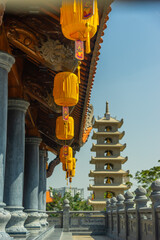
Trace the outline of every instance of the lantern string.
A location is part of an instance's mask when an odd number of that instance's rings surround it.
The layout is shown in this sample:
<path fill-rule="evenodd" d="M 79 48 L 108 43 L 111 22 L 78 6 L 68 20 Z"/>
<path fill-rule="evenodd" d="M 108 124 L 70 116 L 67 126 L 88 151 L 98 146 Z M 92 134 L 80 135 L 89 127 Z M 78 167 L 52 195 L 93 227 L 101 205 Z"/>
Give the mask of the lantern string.
<path fill-rule="evenodd" d="M 78 61 L 78 68 L 77 66 L 78 71 L 78 75 L 79 85 L 81 83 L 80 76 L 80 69 L 81 61 Z"/>
<path fill-rule="evenodd" d="M 90 26 L 88 21 L 86 24 L 86 52 L 88 55 L 91 51 L 90 46 Z"/>
<path fill-rule="evenodd" d="M 74 13 L 76 13 L 76 0 L 74 0 Z"/>

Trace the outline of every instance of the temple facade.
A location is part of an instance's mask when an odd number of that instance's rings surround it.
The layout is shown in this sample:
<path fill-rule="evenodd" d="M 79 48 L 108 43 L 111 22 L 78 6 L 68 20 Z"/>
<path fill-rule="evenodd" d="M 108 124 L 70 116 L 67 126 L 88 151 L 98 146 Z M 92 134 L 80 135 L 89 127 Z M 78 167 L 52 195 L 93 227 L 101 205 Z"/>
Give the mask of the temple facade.
<path fill-rule="evenodd" d="M 93 133 L 92 139 L 97 140 L 97 143 L 92 145 L 91 151 L 96 153 L 96 156 L 91 159 L 90 163 L 95 165 L 95 170 L 89 172 L 89 177 L 92 177 L 94 181 L 94 185 L 90 185 L 88 189 L 89 190 L 93 191 L 92 198 L 88 203 L 93 206 L 94 210 L 103 210 L 106 206 L 106 199 L 124 193 L 124 191 L 128 189 L 126 183 L 128 180 L 128 172 L 122 170 L 122 165 L 127 161 L 127 157 L 121 157 L 121 151 L 125 150 L 126 144 L 120 144 L 119 142 L 124 136 L 125 132 L 119 132 L 119 128 L 123 125 L 123 118 L 120 122 L 114 118 L 110 117 L 108 107 L 108 103 L 106 103 L 106 112 L 103 118 L 99 119 L 95 119 L 93 127 L 99 131 Z"/>

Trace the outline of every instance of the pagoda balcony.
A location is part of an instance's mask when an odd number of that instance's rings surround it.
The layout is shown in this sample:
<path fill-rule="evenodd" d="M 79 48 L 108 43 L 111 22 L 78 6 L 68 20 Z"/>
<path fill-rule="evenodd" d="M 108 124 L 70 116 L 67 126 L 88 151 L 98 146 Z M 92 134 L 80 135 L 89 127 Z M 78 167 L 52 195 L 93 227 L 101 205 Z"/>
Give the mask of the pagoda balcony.
<path fill-rule="evenodd" d="M 128 157 L 123 157 L 121 156 L 115 157 L 111 156 L 113 157 L 92 157 L 90 163 L 91 164 L 96 164 L 98 160 L 99 161 L 107 163 L 109 162 L 110 163 L 112 161 L 117 162 L 121 162 L 119 163 L 124 164 L 128 159 Z"/>
<path fill-rule="evenodd" d="M 102 185 L 101 183 L 101 185 L 97 184 L 95 185 L 89 185 L 88 190 L 103 190 L 108 191 L 106 190 L 111 191 L 118 190 L 122 189 L 125 190 L 129 189 L 129 187 L 123 184 L 106 184 Z"/>
<path fill-rule="evenodd" d="M 114 149 L 120 149 L 118 150 L 122 151 L 126 148 L 126 144 L 122 144 L 118 143 L 119 144 L 92 144 L 92 146 L 91 151 L 94 152 L 95 152 L 99 149 L 109 150 Z"/>
<path fill-rule="evenodd" d="M 97 171 L 90 171 L 89 176 L 90 177 L 100 176 L 98 175 L 103 176 L 101 175 L 107 176 L 113 176 L 118 175 L 127 176 L 128 174 L 129 173 L 123 170 L 116 170 L 118 171 L 112 170 L 100 170 L 102 171 L 99 170 Z"/>
<path fill-rule="evenodd" d="M 92 139 L 96 140 L 98 136 L 110 137 L 117 136 L 120 138 L 118 139 L 122 139 L 125 134 L 125 131 L 121 132 L 118 131 L 114 132 L 99 132 L 93 131 L 93 134 Z"/>

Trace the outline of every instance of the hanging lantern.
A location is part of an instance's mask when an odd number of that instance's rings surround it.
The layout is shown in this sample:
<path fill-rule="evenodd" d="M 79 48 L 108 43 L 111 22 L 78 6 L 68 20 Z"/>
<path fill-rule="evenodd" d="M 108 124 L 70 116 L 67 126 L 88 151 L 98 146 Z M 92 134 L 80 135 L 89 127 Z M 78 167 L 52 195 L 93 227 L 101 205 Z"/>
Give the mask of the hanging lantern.
<path fill-rule="evenodd" d="M 54 99 L 56 104 L 62 106 L 73 106 L 77 104 L 79 99 L 79 85 L 78 78 L 74 73 L 66 72 L 61 72 L 57 74 L 56 75 L 54 79 L 54 86 L 53 93 Z"/>
<path fill-rule="evenodd" d="M 71 162 L 72 162 L 73 154 L 72 148 L 66 145 L 64 146 L 60 149 L 60 153 L 59 158 L 60 156 L 60 162 L 62 162 L 64 164 Z"/>
<path fill-rule="evenodd" d="M 97 0 L 87 0 L 89 1 L 83 0 L 62 0 L 62 4 L 60 20 L 62 31 L 64 36 L 69 39 L 75 41 L 86 41 L 86 53 L 90 53 L 90 39 L 94 36 L 97 31 L 97 27 L 99 24 L 99 18 L 98 13 Z"/>
<path fill-rule="evenodd" d="M 57 118 L 56 121 L 56 137 L 61 140 L 69 140 L 73 138 L 74 136 L 74 119 L 71 117 L 69 117 L 68 121 L 64 121 L 62 116 L 61 116 Z"/>

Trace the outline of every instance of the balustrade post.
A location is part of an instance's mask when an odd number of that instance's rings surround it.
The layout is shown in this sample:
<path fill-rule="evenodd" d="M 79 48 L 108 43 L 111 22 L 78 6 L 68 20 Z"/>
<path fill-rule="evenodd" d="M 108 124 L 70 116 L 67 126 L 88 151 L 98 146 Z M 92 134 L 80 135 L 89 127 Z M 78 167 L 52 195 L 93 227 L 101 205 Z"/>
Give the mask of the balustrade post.
<path fill-rule="evenodd" d="M 120 210 L 124 210 L 124 199 L 125 199 L 123 195 L 121 194 L 120 193 L 117 197 L 117 204 L 116 202 L 117 208 L 117 237 L 119 237 L 120 229 L 120 223 L 119 212 Z"/>
<path fill-rule="evenodd" d="M 112 234 L 114 237 L 116 232 L 115 229 L 117 229 L 117 224 L 116 220 L 118 219 L 115 218 L 116 210 L 116 205 L 117 201 L 116 197 L 112 197 L 111 200 L 111 215 L 112 229 Z"/>
<path fill-rule="evenodd" d="M 69 232 L 69 213 L 70 215 L 69 211 L 70 209 L 69 200 L 67 199 L 64 200 L 63 215 L 63 231 L 65 232 Z"/>
<path fill-rule="evenodd" d="M 124 194 L 125 200 L 124 199 L 125 211 L 125 240 L 127 240 L 128 236 L 128 212 L 127 214 L 128 209 L 133 208 L 134 204 L 133 198 L 133 194 L 129 191 L 128 191 Z"/>
<path fill-rule="evenodd" d="M 139 211 L 142 207 L 143 208 L 147 207 L 147 200 L 148 202 L 146 195 L 147 192 L 146 191 L 143 187 L 139 186 L 135 191 L 136 196 L 134 202 L 135 200 L 136 206 L 136 240 L 141 240 L 140 231 L 140 216 Z"/>
<path fill-rule="evenodd" d="M 110 201 L 112 200 L 108 199 L 106 201 L 106 215 L 107 213 L 106 222 L 106 233 L 110 233 L 111 232 L 110 225 L 111 227 L 111 223 L 110 212 L 111 214 Z"/>
<path fill-rule="evenodd" d="M 150 197 L 152 201 L 152 218 L 153 234 L 153 238 L 151 239 L 156 240 L 160 239 L 160 234 L 158 218 L 158 214 L 156 212 L 157 208 L 160 208 L 160 180 L 158 180 L 154 181 L 151 185 L 151 187 L 152 191 Z"/>

